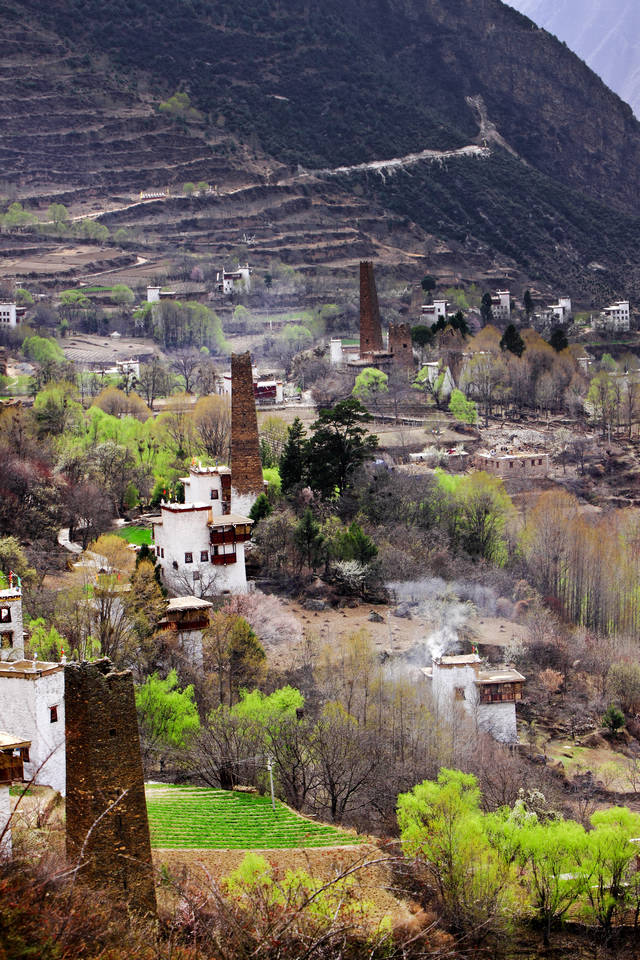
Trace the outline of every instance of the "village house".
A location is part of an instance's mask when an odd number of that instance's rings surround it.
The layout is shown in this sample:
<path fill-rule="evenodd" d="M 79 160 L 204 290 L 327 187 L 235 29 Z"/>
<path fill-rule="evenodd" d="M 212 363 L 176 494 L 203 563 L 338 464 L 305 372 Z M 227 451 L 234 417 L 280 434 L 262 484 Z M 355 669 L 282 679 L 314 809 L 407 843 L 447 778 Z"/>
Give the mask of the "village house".
<path fill-rule="evenodd" d="M 258 377 L 253 380 L 254 397 L 257 404 L 264 405 L 280 404 L 284 402 L 284 385 L 282 380 L 278 380 L 271 376 Z M 232 377 L 230 372 L 224 374 L 218 382 L 221 394 L 231 396 L 232 392 Z"/>
<path fill-rule="evenodd" d="M 161 569 L 164 583 L 171 592 L 178 595 L 189 593 L 196 595 L 246 593 L 245 543 L 250 540 L 253 522 L 247 516 L 231 514 L 232 489 L 231 484 L 231 470 L 227 467 L 203 467 L 198 464 L 190 468 L 189 476 L 182 479 L 185 490 L 185 503 L 161 503 L 161 519 L 153 523 L 153 529 L 156 557 Z"/>
<path fill-rule="evenodd" d="M 30 741 L 0 730 L 0 856 L 10 854 L 12 848 L 11 825 L 11 805 L 10 788 L 13 783 L 21 783 L 24 779 L 23 764 L 29 760 Z"/>
<path fill-rule="evenodd" d="M 599 317 L 595 321 L 595 325 L 596 329 L 609 332 L 628 332 L 630 329 L 630 305 L 629 301 L 618 301 L 608 307 L 604 308 Z"/>
<path fill-rule="evenodd" d="M 509 290 L 502 290 L 495 293 L 491 298 L 493 316 L 496 321 L 509 321 L 511 317 L 511 311 L 512 307 L 511 300 L 511 295 Z"/>
<path fill-rule="evenodd" d="M 64 665 L 60 663 L 23 659 L 12 662 L 0 661 L 0 728 L 11 731 L 25 741 L 30 741 L 29 759 L 24 766 L 25 778 L 50 787 L 64 795 L 65 791 L 65 728 L 64 705 Z"/>
<path fill-rule="evenodd" d="M 432 304 L 426 304 L 421 307 L 421 321 L 428 325 L 432 325 L 442 319 L 446 320 L 449 314 L 449 305 L 447 300 L 443 299 L 434 299 Z"/>
<path fill-rule="evenodd" d="M 15 303 L 6 303 L 0 303 L 0 329 L 14 328 L 17 326 L 18 320 L 17 308 Z"/>
<path fill-rule="evenodd" d="M 163 617 L 157 626 L 161 629 L 175 633 L 180 647 L 192 664 L 202 668 L 203 662 L 203 632 L 209 625 L 209 615 L 213 607 L 212 603 L 196 596 L 188 595 L 170 599 Z"/>
<path fill-rule="evenodd" d="M 492 451 L 477 453 L 474 459 L 474 465 L 475 469 L 486 472 L 504 479 L 546 477 L 549 472 L 549 454 L 545 452 L 512 452 L 504 453 Z"/>
<path fill-rule="evenodd" d="M 238 292 L 249 293 L 251 288 L 251 269 L 248 263 L 233 271 L 228 271 L 224 269 L 216 274 L 216 291 L 228 296 Z"/>
<path fill-rule="evenodd" d="M 500 743 L 518 743 L 515 703 L 522 699 L 522 693 L 525 677 L 513 668 L 501 667 L 486 669 L 477 653 L 467 655 L 434 657 L 431 667 L 423 668 L 422 673 L 431 683 L 434 702 L 438 710 L 446 716 L 452 715 L 456 708 L 461 708 L 471 719 L 479 730 L 489 733 Z"/>

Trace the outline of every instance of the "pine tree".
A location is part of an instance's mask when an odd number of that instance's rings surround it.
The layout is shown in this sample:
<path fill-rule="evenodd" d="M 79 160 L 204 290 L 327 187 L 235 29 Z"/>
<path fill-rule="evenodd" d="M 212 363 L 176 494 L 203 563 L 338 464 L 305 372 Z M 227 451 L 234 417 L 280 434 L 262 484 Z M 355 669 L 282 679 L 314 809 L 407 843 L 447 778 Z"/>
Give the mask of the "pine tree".
<path fill-rule="evenodd" d="M 521 357 L 526 347 L 524 341 L 514 324 L 509 324 L 506 329 L 500 341 L 500 346 L 503 351 L 507 350 L 516 356 Z"/>
<path fill-rule="evenodd" d="M 279 464 L 282 487 L 282 492 L 285 493 L 303 482 L 306 473 L 307 453 L 307 447 L 306 432 L 300 418 L 296 417 L 293 423 L 289 428 L 287 441 L 285 443 Z"/>

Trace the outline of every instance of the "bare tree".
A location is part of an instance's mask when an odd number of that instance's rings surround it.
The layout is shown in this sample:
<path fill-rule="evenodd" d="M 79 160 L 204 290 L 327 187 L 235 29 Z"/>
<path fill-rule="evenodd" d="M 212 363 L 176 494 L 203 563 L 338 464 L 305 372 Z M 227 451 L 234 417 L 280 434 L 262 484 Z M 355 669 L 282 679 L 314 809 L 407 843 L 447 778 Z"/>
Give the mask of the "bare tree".
<path fill-rule="evenodd" d="M 200 398 L 196 404 L 193 413 L 193 419 L 197 437 L 205 453 L 212 458 L 226 460 L 229 455 L 230 434 L 231 426 L 231 409 L 228 397 L 212 395 Z"/>
<path fill-rule="evenodd" d="M 198 377 L 198 371 L 201 364 L 201 358 L 198 352 L 192 349 L 181 349 L 174 354 L 171 363 L 171 369 L 184 379 L 184 388 L 186 393 L 193 393 L 192 389 Z"/>

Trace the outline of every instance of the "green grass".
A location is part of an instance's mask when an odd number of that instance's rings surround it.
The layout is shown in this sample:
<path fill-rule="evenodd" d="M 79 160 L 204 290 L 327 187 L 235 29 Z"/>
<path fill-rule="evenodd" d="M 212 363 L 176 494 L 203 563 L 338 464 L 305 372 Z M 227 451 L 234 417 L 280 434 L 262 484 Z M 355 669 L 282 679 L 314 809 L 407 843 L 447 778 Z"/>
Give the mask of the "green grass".
<path fill-rule="evenodd" d="M 147 545 L 151 545 L 152 541 L 152 532 L 149 528 L 138 526 L 129 526 L 117 531 L 117 535 L 128 541 L 128 542 L 137 546 Z"/>
<path fill-rule="evenodd" d="M 181 787 L 170 785 L 147 785 L 146 793 L 152 848 L 159 849 L 264 849 L 312 848 L 358 844 L 362 840 L 355 835 L 328 824 L 311 821 L 297 814 L 277 800 L 274 813 L 270 798 L 249 793 L 193 787 Z"/>

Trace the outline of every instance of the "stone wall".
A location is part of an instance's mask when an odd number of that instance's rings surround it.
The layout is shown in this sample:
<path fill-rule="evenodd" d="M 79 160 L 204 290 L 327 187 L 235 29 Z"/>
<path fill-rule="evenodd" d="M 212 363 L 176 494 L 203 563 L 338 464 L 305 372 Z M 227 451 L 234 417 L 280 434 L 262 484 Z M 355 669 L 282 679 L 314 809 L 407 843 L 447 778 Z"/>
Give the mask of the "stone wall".
<path fill-rule="evenodd" d="M 68 664 L 65 668 L 65 688 L 67 763 L 66 838 L 67 856 L 72 866 L 82 860 L 80 875 L 84 881 L 100 886 L 112 885 L 134 910 L 155 914 L 156 905 L 149 832 L 132 675 L 129 671 L 115 673 L 108 658 L 92 663 Z"/>
<path fill-rule="evenodd" d="M 388 348 L 389 352 L 393 354 L 394 363 L 402 367 L 409 368 L 413 368 L 414 364 L 413 349 L 411 335 L 411 326 L 407 323 L 389 323 Z"/>
<path fill-rule="evenodd" d="M 21 589 L 11 589 L 0 590 L 0 660 L 21 660 L 24 655 L 24 646 L 22 600 Z"/>
<path fill-rule="evenodd" d="M 232 388 L 231 464 L 232 474 L 232 509 L 236 512 L 242 512 L 233 500 L 233 496 L 251 497 L 255 500 L 264 489 L 260 451 L 250 352 L 242 354 L 232 354 L 231 362 Z"/>
<path fill-rule="evenodd" d="M 370 353 L 383 351 L 383 343 L 377 292 L 374 275 L 373 262 L 363 260 L 360 264 L 360 355 L 363 356 Z"/>

